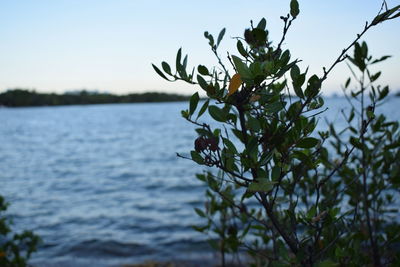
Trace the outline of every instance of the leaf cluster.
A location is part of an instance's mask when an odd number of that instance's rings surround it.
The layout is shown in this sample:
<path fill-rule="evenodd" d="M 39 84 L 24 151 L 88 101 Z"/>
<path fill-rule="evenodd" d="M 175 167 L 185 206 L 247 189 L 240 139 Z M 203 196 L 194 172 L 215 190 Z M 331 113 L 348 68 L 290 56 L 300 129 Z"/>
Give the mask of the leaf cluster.
<path fill-rule="evenodd" d="M 9 219 L 3 214 L 6 210 L 8 205 L 2 196 L 0 196 L 0 266 L 9 267 L 22 267 L 27 266 L 27 262 L 33 252 L 35 252 L 38 245 L 41 239 L 31 231 L 25 231 L 21 233 L 13 233 L 10 227 L 11 223 Z"/>

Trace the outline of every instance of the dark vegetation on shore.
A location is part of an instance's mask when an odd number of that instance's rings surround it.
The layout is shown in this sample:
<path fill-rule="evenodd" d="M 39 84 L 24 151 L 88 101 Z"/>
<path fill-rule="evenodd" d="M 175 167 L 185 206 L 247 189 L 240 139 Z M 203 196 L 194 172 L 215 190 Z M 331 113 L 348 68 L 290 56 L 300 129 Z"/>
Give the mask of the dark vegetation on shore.
<path fill-rule="evenodd" d="M 1 93 L 0 94 L 0 106 L 14 107 L 33 106 L 46 106 L 69 105 L 101 104 L 112 103 L 129 103 L 152 102 L 162 102 L 183 101 L 187 101 L 190 97 L 182 95 L 152 92 L 136 94 L 117 95 L 106 93 L 89 92 L 85 90 L 71 93 L 58 94 L 52 93 L 39 93 L 32 90 L 18 89 L 14 89 Z"/>

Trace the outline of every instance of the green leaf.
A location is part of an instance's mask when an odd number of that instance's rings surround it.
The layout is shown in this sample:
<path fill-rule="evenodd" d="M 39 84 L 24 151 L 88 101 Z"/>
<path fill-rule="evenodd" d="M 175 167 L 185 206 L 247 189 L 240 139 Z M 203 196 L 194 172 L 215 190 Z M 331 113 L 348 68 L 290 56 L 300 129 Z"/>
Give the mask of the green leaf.
<path fill-rule="evenodd" d="M 171 69 L 168 63 L 163 61 L 161 64 L 162 64 L 162 69 L 163 67 L 164 72 L 166 72 L 166 73 L 171 75 Z"/>
<path fill-rule="evenodd" d="M 281 66 L 285 67 L 289 61 L 291 56 L 289 50 L 285 50 L 282 54 L 280 58 L 280 62 Z M 295 64 L 295 62 L 291 63 L 292 65 L 293 67 Z"/>
<path fill-rule="evenodd" d="M 204 231 L 208 229 L 209 227 L 208 225 L 201 227 L 202 226 L 198 226 L 192 225 L 194 226 L 191 226 L 194 230 L 199 232 L 204 233 Z"/>
<path fill-rule="evenodd" d="M 314 75 L 310 77 L 308 81 L 308 84 L 312 90 L 318 90 L 320 88 L 321 84 L 321 82 L 317 75 Z"/>
<path fill-rule="evenodd" d="M 325 260 L 321 262 L 316 266 L 319 267 L 336 267 L 340 265 L 338 264 L 337 264 L 330 260 Z"/>
<path fill-rule="evenodd" d="M 203 211 L 198 208 L 194 208 L 195 212 L 201 217 L 206 217 L 205 213 Z"/>
<path fill-rule="evenodd" d="M 384 56 L 371 62 L 371 64 L 375 64 L 379 62 L 383 61 L 391 57 L 392 56 L 387 55 L 385 56 Z"/>
<path fill-rule="evenodd" d="M 313 75 L 308 79 L 308 83 L 307 88 L 305 92 L 305 95 L 308 97 L 314 97 L 317 95 L 318 95 L 320 87 L 321 87 L 321 82 L 317 75 Z"/>
<path fill-rule="evenodd" d="M 274 181 L 278 180 L 281 174 L 281 169 L 280 167 L 275 165 L 272 169 L 271 174 L 271 180 Z"/>
<path fill-rule="evenodd" d="M 258 152 L 258 139 L 254 137 L 250 136 L 248 143 L 246 145 L 247 154 L 253 159 L 256 160 Z"/>
<path fill-rule="evenodd" d="M 182 117 L 186 119 L 189 117 L 189 113 L 188 110 L 182 110 L 181 113 Z"/>
<path fill-rule="evenodd" d="M 235 146 L 230 140 L 226 138 L 222 138 L 223 140 L 223 142 L 228 150 L 230 152 L 234 154 L 237 154 L 238 152 Z"/>
<path fill-rule="evenodd" d="M 383 13 L 384 14 L 380 14 L 375 17 L 371 23 L 371 25 L 376 25 L 384 20 L 385 14 Z"/>
<path fill-rule="evenodd" d="M 294 151 L 293 154 L 293 158 L 295 158 L 301 161 L 303 163 L 301 164 L 305 164 L 309 167 L 312 168 L 313 166 L 314 165 L 309 156 L 301 151 Z"/>
<path fill-rule="evenodd" d="M 359 149 L 362 149 L 362 145 L 359 140 L 354 137 L 351 137 L 350 140 L 350 144 L 351 144 L 355 147 Z"/>
<path fill-rule="evenodd" d="M 242 131 L 235 129 L 231 129 L 233 134 L 242 142 L 244 142 L 244 137 Z"/>
<path fill-rule="evenodd" d="M 153 69 L 157 72 L 157 74 L 163 78 L 168 81 L 170 81 L 162 72 L 160 69 L 153 64 L 152 65 Z"/>
<path fill-rule="evenodd" d="M 180 64 L 181 60 L 182 48 L 180 48 L 177 53 L 176 60 L 176 68 L 179 72 L 180 71 L 182 70 L 181 63 Z"/>
<path fill-rule="evenodd" d="M 194 93 L 190 99 L 189 106 L 189 114 L 192 115 L 193 115 L 193 114 L 197 107 L 199 100 L 199 95 L 197 91 L 196 93 Z"/>
<path fill-rule="evenodd" d="M 366 114 L 367 114 L 368 119 L 372 119 L 375 118 L 375 113 L 374 115 L 373 111 L 367 110 Z"/>
<path fill-rule="evenodd" d="M 182 69 L 185 70 L 187 65 L 188 56 L 186 55 L 184 58 L 182 65 Z"/>
<path fill-rule="evenodd" d="M 197 75 L 197 80 L 201 88 L 207 91 L 208 85 L 208 84 L 201 75 Z"/>
<path fill-rule="evenodd" d="M 217 40 L 217 47 L 219 45 L 224 36 L 226 30 L 224 27 L 219 34 Z"/>
<path fill-rule="evenodd" d="M 383 91 L 379 91 L 379 96 L 378 100 L 381 100 L 387 96 L 389 92 L 389 88 L 390 87 L 386 86 L 381 90 Z"/>
<path fill-rule="evenodd" d="M 239 40 L 237 42 L 237 49 L 240 54 L 245 57 L 247 57 L 247 53 L 244 47 L 242 42 Z"/>
<path fill-rule="evenodd" d="M 257 27 L 258 29 L 265 30 L 266 26 L 266 19 L 264 18 L 262 18 L 258 24 Z"/>
<path fill-rule="evenodd" d="M 251 116 L 249 116 L 248 119 L 248 126 L 252 131 L 256 132 L 260 131 L 261 128 L 260 123 L 257 119 Z"/>
<path fill-rule="evenodd" d="M 266 179 L 260 179 L 257 181 L 255 181 L 251 183 L 248 187 L 248 191 L 253 192 L 267 192 L 271 190 L 273 188 L 274 182 L 271 182 Z"/>
<path fill-rule="evenodd" d="M 209 104 L 209 100 L 207 100 L 202 106 L 200 110 L 196 119 L 197 120 L 207 109 Z"/>
<path fill-rule="evenodd" d="M 206 31 L 207 32 L 204 32 L 205 39 L 206 37 L 209 41 L 209 45 L 213 48 L 214 48 L 214 41 L 213 36 Z"/>
<path fill-rule="evenodd" d="M 260 161 L 260 165 L 263 165 L 267 164 L 272 158 L 273 154 L 270 150 L 270 152 L 266 152 L 261 156 Z"/>
<path fill-rule="evenodd" d="M 304 96 L 301 86 L 296 86 L 298 85 L 293 84 L 293 88 L 295 92 L 296 96 L 298 96 L 300 98 L 304 98 Z"/>
<path fill-rule="evenodd" d="M 319 140 L 315 138 L 311 137 L 307 137 L 302 139 L 297 142 L 296 146 L 302 148 L 311 148 L 316 146 L 319 142 Z"/>
<path fill-rule="evenodd" d="M 313 206 L 307 211 L 306 217 L 309 219 L 311 219 L 316 216 L 316 208 L 317 207 Z"/>
<path fill-rule="evenodd" d="M 208 110 L 212 118 L 217 121 L 221 122 L 225 122 L 226 120 L 226 118 L 224 114 L 223 110 L 214 105 L 212 105 L 208 107 Z"/>
<path fill-rule="evenodd" d="M 391 15 L 397 11 L 399 11 L 400 9 L 400 5 L 390 9 L 381 14 L 377 15 L 371 23 L 371 25 L 375 25 L 389 19 L 393 19 L 399 16 L 400 16 L 400 12 L 396 14 L 391 17 L 389 16 Z"/>
<path fill-rule="evenodd" d="M 201 165 L 205 164 L 204 163 L 204 160 L 199 153 L 195 151 L 191 151 L 191 156 L 192 160 Z"/>
<path fill-rule="evenodd" d="M 290 105 L 289 110 L 288 108 L 287 114 L 288 118 L 293 119 L 300 114 L 302 107 L 302 103 L 301 101 L 297 101 Z"/>
<path fill-rule="evenodd" d="M 293 18 L 296 18 L 298 15 L 300 11 L 299 9 L 299 5 L 297 0 L 291 0 L 290 5 L 290 13 Z"/>
<path fill-rule="evenodd" d="M 300 87 L 304 84 L 306 76 L 306 73 L 300 74 L 300 71 L 297 66 L 295 65 L 294 65 L 291 70 L 292 83 L 294 91 L 299 98 L 304 98 L 304 94 L 302 88 Z M 297 69 L 295 68 L 297 67 Z"/>
<path fill-rule="evenodd" d="M 264 30 L 258 28 L 254 28 L 252 31 L 253 38 L 255 38 L 256 45 L 261 45 L 261 46 L 265 45 L 265 44 L 267 40 L 267 32 Z"/>
<path fill-rule="evenodd" d="M 250 70 L 246 64 L 238 57 L 233 55 L 232 58 L 235 66 L 238 72 L 241 76 L 241 78 L 247 79 L 251 79 L 252 78 L 252 74 Z"/>
<path fill-rule="evenodd" d="M 196 128 L 195 130 L 198 134 L 199 136 L 203 136 L 212 137 L 212 133 L 207 130 L 203 128 Z"/>
<path fill-rule="evenodd" d="M 363 58 L 367 58 L 368 56 L 368 47 L 365 41 L 363 41 L 361 47 L 362 56 Z"/>
<path fill-rule="evenodd" d="M 298 66 L 297 65 L 293 65 L 290 71 L 290 73 L 292 80 L 296 80 L 299 76 L 300 74 L 300 70 Z"/>
<path fill-rule="evenodd" d="M 274 102 L 265 106 L 265 109 L 266 113 L 276 113 L 283 109 L 284 105 L 284 104 L 279 101 L 275 101 L 277 102 Z"/>
<path fill-rule="evenodd" d="M 199 65 L 198 68 L 198 72 L 202 75 L 209 75 L 209 71 L 208 70 L 205 66 L 201 65 Z"/>

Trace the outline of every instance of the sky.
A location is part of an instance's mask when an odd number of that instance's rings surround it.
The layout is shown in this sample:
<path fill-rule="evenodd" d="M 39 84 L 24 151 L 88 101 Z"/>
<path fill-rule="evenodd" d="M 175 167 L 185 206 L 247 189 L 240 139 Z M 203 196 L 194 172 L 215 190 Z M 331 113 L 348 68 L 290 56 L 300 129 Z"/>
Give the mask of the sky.
<path fill-rule="evenodd" d="M 154 91 L 189 95 L 199 89 L 181 82 L 170 83 L 159 77 L 151 67 L 151 62 L 160 65 L 161 61 L 174 62 L 177 50 L 182 47 L 184 53 L 189 55 L 189 66 L 206 65 L 211 67 L 217 63 L 203 35 L 204 31 L 208 31 L 216 36 L 222 28 L 226 27 L 226 34 L 220 48 L 222 56 L 228 51 L 236 55 L 236 42 L 232 37 L 241 36 L 252 20 L 256 23 L 265 16 L 272 41 L 279 42 L 282 30 L 282 22 L 279 17 L 288 13 L 290 0 L 250 0 L 246 1 L 232 0 L 211 1 L 157 0 L 21 0 L 17 1 L 3 0 L 0 5 L 0 92 L 12 88 L 34 89 L 40 92 L 61 92 L 84 89 L 120 94 L 135 92 Z M 309 73 L 321 74 L 323 66 L 331 65 L 342 49 L 352 42 L 357 33 L 361 32 L 367 20 L 372 21 L 381 6 L 381 0 L 339 0 L 333 1 L 299 0 L 300 14 L 293 24 L 284 44 L 294 58 L 301 59 L 300 68 L 309 68 Z M 392 90 L 400 90 L 400 18 L 379 25 L 368 32 L 363 40 L 367 41 L 371 54 L 377 57 L 388 55 L 394 56 L 378 66 L 377 70 L 382 70 L 381 83 L 390 85 Z M 323 88 L 323 93 L 330 94 L 341 91 L 341 86 L 349 75 L 348 67 L 343 63 L 333 71 Z M 389 7 L 399 5 L 400 1 L 387 1 Z"/>

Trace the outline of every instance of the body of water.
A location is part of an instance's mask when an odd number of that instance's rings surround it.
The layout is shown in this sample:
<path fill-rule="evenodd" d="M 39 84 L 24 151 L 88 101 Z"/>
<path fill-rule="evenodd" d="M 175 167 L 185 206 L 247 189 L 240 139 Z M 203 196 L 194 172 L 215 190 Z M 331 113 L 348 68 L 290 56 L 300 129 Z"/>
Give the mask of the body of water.
<path fill-rule="evenodd" d="M 87 266 L 91 263 L 101 266 L 113 266 L 118 264 L 139 262 L 149 259 L 165 260 L 200 259 L 204 256 L 212 257 L 210 250 L 204 241 L 206 237 L 192 230 L 191 225 L 200 222 L 192 207 L 203 205 L 204 187 L 194 178 L 195 172 L 201 172 L 202 168 L 193 162 L 175 157 L 177 152 L 187 152 L 192 149 L 195 136 L 194 127 L 180 117 L 180 109 L 187 109 L 187 103 L 157 103 L 153 104 L 123 104 L 0 109 L 0 167 L 1 193 L 11 204 L 7 213 L 13 218 L 15 230 L 30 229 L 41 236 L 43 243 L 37 253 L 33 254 L 31 263 L 38 266 Z M 338 125 L 344 123 L 338 109 L 347 105 L 344 98 L 328 98 L 325 105 L 331 109 L 325 114 Z M 391 98 L 386 104 L 377 110 L 396 120 L 400 115 L 399 108 L 400 98 Z M 326 124 L 321 120 L 321 128 Z"/>

